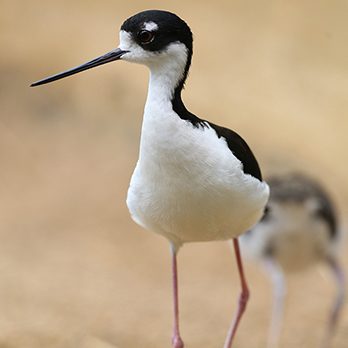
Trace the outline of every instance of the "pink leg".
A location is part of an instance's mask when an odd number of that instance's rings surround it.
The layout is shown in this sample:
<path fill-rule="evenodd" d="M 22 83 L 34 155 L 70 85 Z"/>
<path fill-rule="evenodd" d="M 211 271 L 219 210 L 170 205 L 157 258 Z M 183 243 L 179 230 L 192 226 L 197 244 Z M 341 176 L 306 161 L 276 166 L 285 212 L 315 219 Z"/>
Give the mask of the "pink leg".
<path fill-rule="evenodd" d="M 184 344 L 180 336 L 179 327 L 179 315 L 178 294 L 178 286 L 177 265 L 177 252 L 176 248 L 172 245 L 172 266 L 173 284 L 174 306 L 174 324 L 172 340 L 172 347 L 175 348 L 184 348 Z"/>
<path fill-rule="evenodd" d="M 240 277 L 241 285 L 242 290 L 239 298 L 238 309 L 235 317 L 232 323 L 227 336 L 224 346 L 224 348 L 231 348 L 232 346 L 233 340 L 237 331 L 241 318 L 246 308 L 247 303 L 249 298 L 249 290 L 246 281 L 243 268 L 238 239 L 234 237 L 233 241 L 237 264 Z"/>
<path fill-rule="evenodd" d="M 341 311 L 344 302 L 345 292 L 345 278 L 343 270 L 339 264 L 335 259 L 332 258 L 327 261 L 334 275 L 337 284 L 337 288 L 338 288 L 335 302 L 334 302 L 327 327 L 326 333 L 321 346 L 323 348 L 329 348 L 333 337 Z"/>

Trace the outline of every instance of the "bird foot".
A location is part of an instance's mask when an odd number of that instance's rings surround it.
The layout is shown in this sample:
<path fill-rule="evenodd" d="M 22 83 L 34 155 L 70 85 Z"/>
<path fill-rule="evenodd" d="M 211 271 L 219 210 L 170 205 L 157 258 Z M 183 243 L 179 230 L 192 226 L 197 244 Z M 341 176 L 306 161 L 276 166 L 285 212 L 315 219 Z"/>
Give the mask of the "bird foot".
<path fill-rule="evenodd" d="M 172 347 L 175 348 L 184 348 L 184 344 L 180 336 L 174 336 L 172 340 Z"/>

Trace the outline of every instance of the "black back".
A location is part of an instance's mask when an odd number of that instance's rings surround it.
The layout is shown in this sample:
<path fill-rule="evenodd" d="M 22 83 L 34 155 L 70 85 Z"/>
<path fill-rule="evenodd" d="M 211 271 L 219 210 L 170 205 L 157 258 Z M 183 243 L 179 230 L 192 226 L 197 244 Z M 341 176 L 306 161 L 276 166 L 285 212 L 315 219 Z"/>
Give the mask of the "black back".
<path fill-rule="evenodd" d="M 191 123 L 194 127 L 199 128 L 210 127 L 214 129 L 218 137 L 226 140 L 228 147 L 234 155 L 241 161 L 243 166 L 243 170 L 245 174 L 249 174 L 258 179 L 262 182 L 262 175 L 257 161 L 254 155 L 245 140 L 235 132 L 227 128 L 219 126 L 215 124 L 205 120 L 199 118 L 195 115 L 188 111 L 182 101 L 181 96 L 181 90 L 179 85 L 175 91 L 172 101 L 173 106 L 173 110 L 179 115 L 179 117 Z"/>

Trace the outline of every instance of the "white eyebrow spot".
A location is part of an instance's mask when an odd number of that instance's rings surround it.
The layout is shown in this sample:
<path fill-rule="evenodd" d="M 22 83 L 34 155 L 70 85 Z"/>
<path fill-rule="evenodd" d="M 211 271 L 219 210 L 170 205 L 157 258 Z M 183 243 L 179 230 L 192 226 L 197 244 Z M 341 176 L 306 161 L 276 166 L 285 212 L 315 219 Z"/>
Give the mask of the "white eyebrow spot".
<path fill-rule="evenodd" d="M 151 22 L 145 22 L 144 25 L 144 29 L 148 31 L 153 31 L 158 30 L 158 26 L 155 22 L 149 21 Z"/>

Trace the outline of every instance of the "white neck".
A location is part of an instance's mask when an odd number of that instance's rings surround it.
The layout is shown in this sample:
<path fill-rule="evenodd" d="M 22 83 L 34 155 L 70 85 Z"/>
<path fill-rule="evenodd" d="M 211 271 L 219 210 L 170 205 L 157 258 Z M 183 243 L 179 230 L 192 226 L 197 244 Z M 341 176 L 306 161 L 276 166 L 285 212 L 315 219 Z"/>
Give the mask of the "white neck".
<path fill-rule="evenodd" d="M 188 57 L 188 51 L 184 43 L 176 42 L 169 44 L 166 48 L 159 52 L 154 52 L 145 50 L 136 43 L 134 41 L 130 33 L 120 30 L 120 49 L 127 52 L 122 57 L 123 60 L 145 65 L 149 67 L 150 71 L 150 76 L 148 94 L 145 109 L 145 115 L 150 114 L 149 109 L 153 109 L 159 111 L 167 110 L 173 96 L 175 89 L 184 75 Z"/>
<path fill-rule="evenodd" d="M 164 102 L 166 103 L 171 101 L 175 90 L 179 82 L 182 77 L 182 73 L 178 74 L 178 71 L 181 71 L 180 67 L 175 67 L 171 66 L 167 68 L 164 64 L 163 66 L 150 67 L 150 72 L 149 85 L 148 90 L 147 103 L 153 100 Z"/>
<path fill-rule="evenodd" d="M 181 125 L 180 119 L 176 114 L 173 109 L 172 101 L 174 92 L 184 75 L 187 54 L 185 50 L 179 50 L 183 59 L 178 59 L 178 52 L 174 57 L 168 54 L 157 59 L 148 64 L 150 71 L 149 88 L 144 112 L 140 148 L 139 160 L 145 157 L 152 158 L 151 165 L 159 159 L 163 161 L 163 155 L 161 151 L 168 146 L 168 139 L 171 139 L 174 131 L 178 126 L 178 121 Z M 178 44 L 171 47 L 178 50 Z"/>
<path fill-rule="evenodd" d="M 170 45 L 166 51 L 166 52 L 147 63 L 150 70 L 150 74 L 148 94 L 146 103 L 145 114 L 146 114 L 149 108 L 161 109 L 162 111 L 166 110 L 169 104 L 171 108 L 171 102 L 175 89 L 184 76 L 185 68 L 187 60 L 187 48 L 182 44 L 176 43 Z"/>

